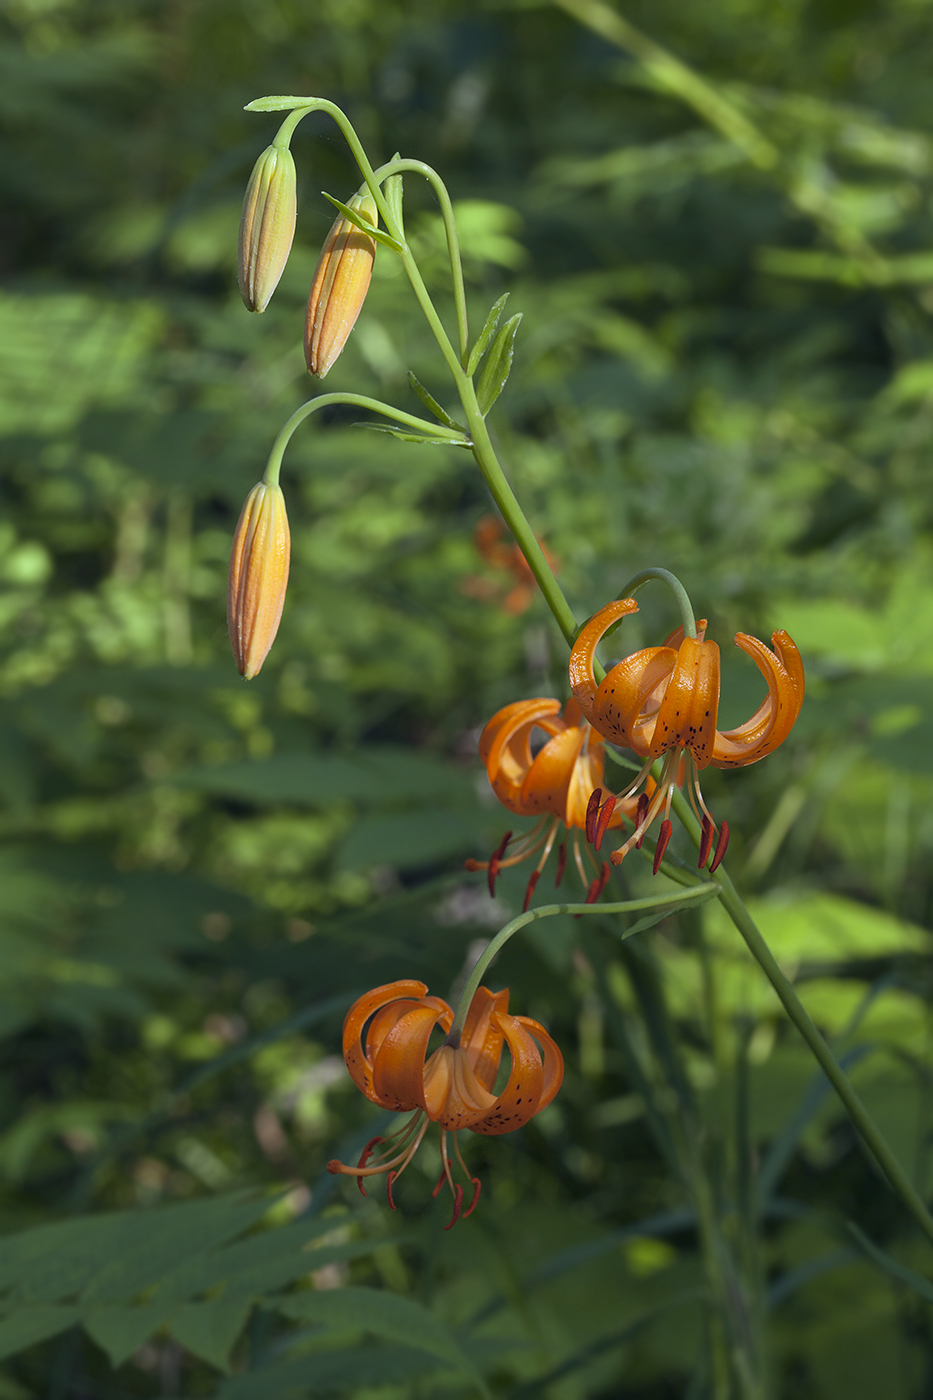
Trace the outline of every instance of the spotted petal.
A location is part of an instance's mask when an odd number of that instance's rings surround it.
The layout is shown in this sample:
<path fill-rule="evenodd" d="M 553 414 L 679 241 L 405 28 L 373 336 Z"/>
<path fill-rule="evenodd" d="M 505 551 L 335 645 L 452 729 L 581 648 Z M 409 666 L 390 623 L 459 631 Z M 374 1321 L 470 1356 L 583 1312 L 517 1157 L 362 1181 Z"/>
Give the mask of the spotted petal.
<path fill-rule="evenodd" d="M 544 1029 L 529 1018 L 498 1014 L 494 1018 L 500 1026 L 507 1042 L 512 1062 L 510 1074 L 505 1088 L 483 1117 L 471 1125 L 473 1131 L 486 1135 L 497 1135 L 512 1131 L 526 1123 L 553 1098 L 563 1078 L 563 1061 L 559 1049 Z M 536 1041 L 540 1039 L 544 1052 L 544 1059 Z"/>

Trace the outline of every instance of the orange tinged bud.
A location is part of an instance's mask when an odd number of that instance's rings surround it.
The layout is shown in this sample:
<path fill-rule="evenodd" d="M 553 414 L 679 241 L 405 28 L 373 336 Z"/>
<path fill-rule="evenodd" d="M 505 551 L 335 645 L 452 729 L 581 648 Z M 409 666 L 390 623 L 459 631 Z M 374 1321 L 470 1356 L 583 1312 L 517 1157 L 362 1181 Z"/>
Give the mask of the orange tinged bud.
<path fill-rule="evenodd" d="M 258 674 L 271 647 L 279 626 L 289 573 L 290 535 L 283 493 L 278 485 L 259 483 L 249 493 L 240 516 L 234 537 L 230 563 L 227 605 L 228 629 L 238 672 L 248 680 Z"/>
<path fill-rule="evenodd" d="M 305 353 L 309 372 L 323 379 L 343 349 L 360 311 L 370 284 L 377 240 L 366 235 L 341 213 L 331 227 L 318 263 L 308 301 L 305 338 Z M 375 203 L 369 194 L 356 194 L 347 206 L 376 226 L 378 219 Z"/>
<path fill-rule="evenodd" d="M 248 310 L 261 313 L 268 303 L 280 279 L 291 249 L 296 223 L 296 172 L 293 156 L 288 148 L 271 145 L 261 154 L 254 167 L 246 191 L 241 218 L 238 248 L 238 278 L 241 295 Z"/>

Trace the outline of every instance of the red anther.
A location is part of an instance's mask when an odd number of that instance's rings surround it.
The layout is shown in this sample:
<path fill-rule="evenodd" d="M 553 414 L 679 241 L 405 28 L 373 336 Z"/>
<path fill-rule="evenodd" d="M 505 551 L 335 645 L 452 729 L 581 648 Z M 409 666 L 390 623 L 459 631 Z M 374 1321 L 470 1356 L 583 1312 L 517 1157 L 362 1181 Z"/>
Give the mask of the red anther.
<path fill-rule="evenodd" d="M 479 1178 L 471 1178 L 471 1183 L 474 1189 L 473 1197 L 469 1206 L 463 1213 L 462 1219 L 465 1219 L 469 1217 L 477 1206 L 480 1196 L 482 1183 Z"/>
<path fill-rule="evenodd" d="M 364 1147 L 358 1163 L 358 1167 L 365 1167 L 369 1159 L 373 1154 L 373 1148 L 378 1144 L 384 1141 L 383 1136 L 377 1135 L 370 1139 Z"/>
<path fill-rule="evenodd" d="M 373 1149 L 375 1145 L 384 1141 L 383 1137 L 377 1135 L 371 1139 L 364 1147 L 357 1165 L 361 1168 L 365 1167 L 369 1159 L 373 1153 Z M 364 1179 L 361 1177 L 357 1177 L 357 1184 L 361 1194 L 366 1197 L 367 1193 L 364 1187 Z"/>
<path fill-rule="evenodd" d="M 725 855 L 729 840 L 729 827 L 727 822 L 723 821 L 720 828 L 720 832 L 712 862 L 709 868 L 710 875 L 715 872 Z"/>
<path fill-rule="evenodd" d="M 500 861 L 505 852 L 512 835 L 512 831 L 507 831 L 500 844 L 493 853 L 488 864 L 487 877 L 489 892 L 492 898 L 495 893 L 495 882 L 500 870 Z"/>
<path fill-rule="evenodd" d="M 649 799 L 646 792 L 642 792 L 639 796 L 637 805 L 635 821 L 636 831 L 643 826 L 647 818 L 649 806 Z M 641 835 L 635 844 L 637 849 L 641 849 L 646 834 L 643 830 Z"/>
<path fill-rule="evenodd" d="M 602 840 L 609 826 L 617 800 L 615 796 L 610 793 L 603 804 L 595 828 L 595 838 L 593 842 L 595 850 L 599 851 Z"/>
<path fill-rule="evenodd" d="M 397 1209 L 394 1202 L 392 1190 L 393 1184 L 398 1174 L 395 1170 L 390 1170 L 386 1179 L 386 1188 L 388 1205 L 393 1211 Z"/>
<path fill-rule="evenodd" d="M 610 870 L 610 864 L 603 862 L 599 875 L 594 878 L 589 888 L 585 901 L 588 904 L 594 903 L 599 897 L 603 891 L 609 878 Z"/>
<path fill-rule="evenodd" d="M 523 913 L 527 911 L 531 902 L 534 892 L 540 876 L 540 870 L 534 870 L 529 878 L 526 890 L 523 906 Z"/>
<path fill-rule="evenodd" d="M 698 868 L 701 869 L 706 865 L 712 846 L 713 837 L 715 829 L 709 817 L 704 814 L 702 826 L 701 840 L 699 850 Z"/>
<path fill-rule="evenodd" d="M 560 844 L 558 852 L 557 865 L 557 870 L 555 884 L 555 889 L 559 888 L 565 871 L 567 860 L 567 849 L 566 842 Z"/>
<path fill-rule="evenodd" d="M 594 840 L 602 793 L 602 789 L 597 787 L 592 792 L 588 801 L 585 820 L 585 834 L 587 842 L 592 844 Z"/>
<path fill-rule="evenodd" d="M 447 1180 L 446 1170 L 442 1170 L 439 1179 L 432 1192 L 432 1199 L 437 1197 Z"/>
<path fill-rule="evenodd" d="M 463 1207 L 464 1190 L 462 1185 L 457 1184 L 455 1191 L 454 1212 L 451 1220 L 448 1225 L 444 1227 L 446 1231 L 453 1227 L 457 1222 L 461 1215 Z"/>
<path fill-rule="evenodd" d="M 512 836 L 512 831 L 510 830 L 505 833 L 502 839 L 499 846 L 493 853 L 493 859 L 499 860 L 504 854 Z"/>
<path fill-rule="evenodd" d="M 653 874 L 657 874 L 673 830 L 673 822 L 669 819 L 665 819 L 661 824 L 656 846 L 653 865 Z"/>

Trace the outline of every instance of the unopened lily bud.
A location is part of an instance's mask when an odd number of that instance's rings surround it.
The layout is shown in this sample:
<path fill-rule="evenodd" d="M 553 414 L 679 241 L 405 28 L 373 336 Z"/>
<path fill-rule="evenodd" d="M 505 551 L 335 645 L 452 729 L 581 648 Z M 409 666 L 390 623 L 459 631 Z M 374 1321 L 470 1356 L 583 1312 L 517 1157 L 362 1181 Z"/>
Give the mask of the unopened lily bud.
<path fill-rule="evenodd" d="M 325 242 L 317 267 L 308 301 L 305 340 L 305 351 L 309 372 L 323 379 L 343 349 L 360 311 L 371 280 L 376 244 L 376 240 L 364 233 L 341 214 L 335 221 Z M 376 226 L 378 219 L 375 203 L 369 194 L 356 194 L 347 206 Z"/>
<path fill-rule="evenodd" d="M 283 607 L 289 570 L 290 535 L 283 493 L 279 486 L 259 483 L 249 493 L 237 524 L 231 553 L 227 605 L 228 627 L 233 652 L 239 674 L 251 680 L 259 673 L 277 632 Z"/>
<path fill-rule="evenodd" d="M 261 154 L 254 167 L 246 191 L 241 218 L 238 249 L 238 276 L 241 295 L 248 310 L 262 313 L 268 303 L 280 279 L 291 249 L 296 223 L 296 172 L 293 156 L 288 148 L 271 145 Z"/>

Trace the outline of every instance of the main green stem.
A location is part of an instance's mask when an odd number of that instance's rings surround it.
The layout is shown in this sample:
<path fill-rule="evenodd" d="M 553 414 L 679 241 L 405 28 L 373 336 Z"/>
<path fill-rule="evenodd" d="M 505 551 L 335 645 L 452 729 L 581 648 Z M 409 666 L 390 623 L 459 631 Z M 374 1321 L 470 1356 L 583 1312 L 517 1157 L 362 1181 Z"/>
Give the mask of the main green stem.
<path fill-rule="evenodd" d="M 577 630 L 575 618 L 498 461 L 472 381 L 463 368 L 465 308 L 456 239 L 451 243 L 452 210 L 442 182 L 429 167 L 417 166 L 445 196 L 441 199 L 453 269 L 460 349 L 459 357 L 445 330 L 397 220 L 393 217 L 378 179 L 349 120 L 339 107 L 324 99 L 312 99 L 285 122 L 288 138 L 300 119 L 314 109 L 327 111 L 341 128 L 374 199 L 386 229 L 403 245 L 399 256 L 453 378 L 466 415 L 473 454 L 496 503 L 517 542 L 566 641 L 572 645 Z M 861 1100 L 776 961 L 722 865 L 714 877 L 720 886 L 722 903 L 848 1112 L 849 1116 L 897 1194 L 933 1245 L 933 1218 L 881 1134 Z M 267 480 L 276 481 L 283 450 L 299 421 L 328 402 L 354 403 L 386 413 L 386 407 L 357 395 L 335 395 L 312 401 L 294 414 L 276 440 L 267 469 Z M 568 906 L 553 906 L 514 919 L 490 944 L 468 984 L 471 998 L 487 964 L 513 931 L 545 913 L 565 912 Z M 674 809 L 697 845 L 700 838 L 699 826 L 682 792 L 674 792 Z M 465 992 L 453 1026 L 459 1032 L 468 1002 Z M 388 414 L 400 422 L 423 423 L 392 409 Z M 602 913 L 612 912 L 614 906 L 603 905 Z M 581 906 L 579 913 L 594 906 Z"/>
<path fill-rule="evenodd" d="M 787 1013 L 823 1070 L 861 1136 L 894 1190 L 933 1245 L 933 1218 L 913 1184 L 889 1147 L 880 1131 L 822 1035 L 807 1013 L 789 980 L 781 969 L 725 869 L 721 866 L 712 878 L 722 887 L 721 902 L 782 1003 Z M 682 792 L 675 791 L 674 806 L 681 821 L 698 846 L 701 829 Z"/>

